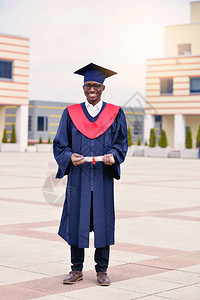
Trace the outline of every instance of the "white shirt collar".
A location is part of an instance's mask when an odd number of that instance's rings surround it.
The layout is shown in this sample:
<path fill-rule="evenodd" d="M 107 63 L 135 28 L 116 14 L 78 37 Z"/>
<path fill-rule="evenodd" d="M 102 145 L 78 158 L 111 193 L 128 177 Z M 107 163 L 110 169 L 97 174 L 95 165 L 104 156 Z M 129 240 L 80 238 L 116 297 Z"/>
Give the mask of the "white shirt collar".
<path fill-rule="evenodd" d="M 93 117 L 95 117 L 100 111 L 102 107 L 103 103 L 103 101 L 101 100 L 95 105 L 94 106 L 91 104 L 86 100 L 85 103 L 86 108 L 89 114 Z"/>

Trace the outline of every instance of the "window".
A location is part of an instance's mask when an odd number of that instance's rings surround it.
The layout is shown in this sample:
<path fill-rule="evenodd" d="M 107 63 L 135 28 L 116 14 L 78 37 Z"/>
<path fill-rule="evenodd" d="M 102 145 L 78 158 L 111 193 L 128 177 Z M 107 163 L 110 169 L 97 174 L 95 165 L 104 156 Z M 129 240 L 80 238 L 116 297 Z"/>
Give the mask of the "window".
<path fill-rule="evenodd" d="M 11 79 L 12 77 L 12 61 L 2 60 L 0 60 L 0 78 L 7 78 Z"/>
<path fill-rule="evenodd" d="M 160 81 L 160 93 L 161 95 L 166 94 L 173 94 L 173 78 L 161 78 Z"/>
<path fill-rule="evenodd" d="M 38 116 L 37 123 L 37 131 L 47 131 L 48 129 L 48 117 Z"/>
<path fill-rule="evenodd" d="M 155 115 L 155 122 L 162 122 L 162 116 L 158 115 Z"/>
<path fill-rule="evenodd" d="M 179 45 L 178 46 L 178 55 L 191 55 L 191 44 L 181 44 Z"/>
<path fill-rule="evenodd" d="M 140 121 L 134 121 L 133 125 L 134 123 L 134 128 L 133 132 L 135 135 L 142 134 L 142 122 Z"/>
<path fill-rule="evenodd" d="M 195 78 L 190 78 L 190 93 L 200 93 L 200 77 L 193 77 Z"/>
<path fill-rule="evenodd" d="M 28 131 L 32 131 L 32 116 L 29 115 L 28 120 Z"/>

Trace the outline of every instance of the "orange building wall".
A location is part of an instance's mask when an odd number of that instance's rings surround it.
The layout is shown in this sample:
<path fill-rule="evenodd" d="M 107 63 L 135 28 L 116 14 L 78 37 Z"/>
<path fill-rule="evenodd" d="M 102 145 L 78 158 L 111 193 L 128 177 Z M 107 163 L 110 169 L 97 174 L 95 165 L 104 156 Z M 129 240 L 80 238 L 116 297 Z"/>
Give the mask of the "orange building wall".
<path fill-rule="evenodd" d="M 13 61 L 13 79 L 4 79 L 0 78 L 0 105 L 17 105 L 28 104 L 28 93 L 29 71 L 29 39 L 27 38 L 12 36 L 8 35 L 0 34 L 0 59 L 4 60 L 9 60 Z"/>
<path fill-rule="evenodd" d="M 190 94 L 190 77 L 200 77 L 200 55 L 198 56 L 180 56 L 171 58 L 155 59 L 149 59 L 147 62 L 146 92 L 146 98 L 148 103 L 146 106 L 145 112 L 149 114 L 154 114 L 163 115 L 181 114 L 188 115 L 196 115 L 200 114 L 200 94 Z M 173 95 L 160 95 L 160 78 L 173 78 Z"/>

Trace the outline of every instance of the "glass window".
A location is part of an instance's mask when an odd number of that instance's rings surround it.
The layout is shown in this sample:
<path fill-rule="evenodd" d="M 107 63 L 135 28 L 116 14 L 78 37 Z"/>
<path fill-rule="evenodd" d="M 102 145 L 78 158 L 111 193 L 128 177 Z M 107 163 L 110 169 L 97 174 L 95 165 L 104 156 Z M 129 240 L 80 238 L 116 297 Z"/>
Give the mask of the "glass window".
<path fill-rule="evenodd" d="M 162 116 L 158 115 L 156 115 L 155 118 L 155 122 L 162 122 Z"/>
<path fill-rule="evenodd" d="M 0 78 L 6 78 L 11 79 L 12 77 L 12 63 L 13 62 L 9 61 L 0 60 Z"/>
<path fill-rule="evenodd" d="M 48 117 L 40 116 L 38 116 L 37 123 L 37 130 L 40 131 L 47 131 L 48 129 Z"/>
<path fill-rule="evenodd" d="M 178 55 L 191 55 L 191 44 L 181 44 L 179 45 L 178 46 Z"/>
<path fill-rule="evenodd" d="M 45 117 L 46 121 L 46 129 L 45 129 L 47 132 L 48 128 L 48 117 Z"/>
<path fill-rule="evenodd" d="M 28 131 L 31 131 L 32 129 L 32 116 L 29 115 L 28 120 Z"/>
<path fill-rule="evenodd" d="M 190 78 L 190 93 L 200 93 L 200 77 L 193 77 L 195 78 Z"/>
<path fill-rule="evenodd" d="M 133 132 L 135 135 L 142 134 L 142 122 L 140 121 L 134 121 L 133 126 L 134 124 L 134 128 Z"/>
<path fill-rule="evenodd" d="M 173 78 L 161 78 L 160 81 L 160 92 L 161 96 L 163 94 L 173 94 Z"/>

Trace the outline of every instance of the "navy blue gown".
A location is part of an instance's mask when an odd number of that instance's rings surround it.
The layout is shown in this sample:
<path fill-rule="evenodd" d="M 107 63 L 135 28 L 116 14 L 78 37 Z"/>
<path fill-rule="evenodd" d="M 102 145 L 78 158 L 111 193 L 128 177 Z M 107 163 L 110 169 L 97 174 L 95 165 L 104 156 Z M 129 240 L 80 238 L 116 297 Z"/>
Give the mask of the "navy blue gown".
<path fill-rule="evenodd" d="M 91 139 L 82 134 L 75 126 L 68 112 L 68 107 L 63 112 L 60 122 L 53 144 L 54 156 L 58 164 L 58 170 L 56 178 L 61 178 L 65 175 L 68 175 L 65 203 L 64 203 L 62 215 L 58 234 L 70 245 L 85 248 L 89 247 L 90 218 L 91 200 L 91 191 L 93 191 L 93 218 L 94 244 L 95 248 L 100 248 L 114 244 L 115 214 L 114 209 L 114 202 L 113 179 L 120 179 L 120 165 L 124 160 L 128 148 L 127 129 L 125 116 L 123 110 L 120 108 L 114 121 L 110 127 L 101 135 L 93 139 Z M 115 165 L 106 165 L 102 162 L 97 162 L 93 165 L 92 163 L 88 162 L 82 165 L 78 166 L 73 165 L 70 158 L 73 153 L 77 153 L 86 156 L 96 156 L 113 153 L 115 160 Z M 83 111 L 89 122 L 94 122 L 97 120 L 107 104 L 103 101 L 102 109 L 96 117 L 91 117 L 87 111 L 84 103 L 81 103 Z"/>

